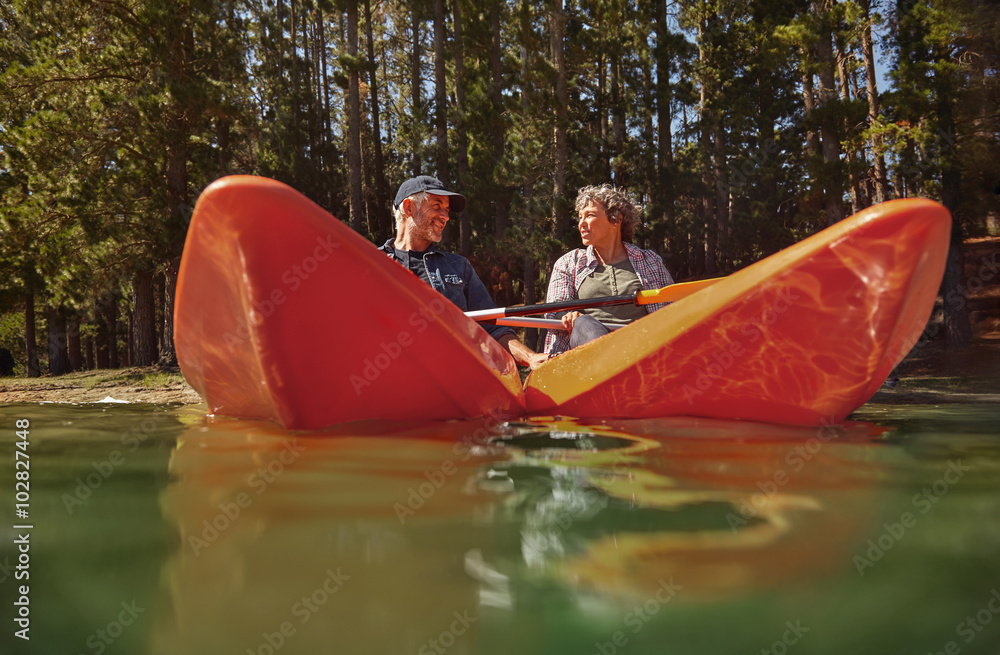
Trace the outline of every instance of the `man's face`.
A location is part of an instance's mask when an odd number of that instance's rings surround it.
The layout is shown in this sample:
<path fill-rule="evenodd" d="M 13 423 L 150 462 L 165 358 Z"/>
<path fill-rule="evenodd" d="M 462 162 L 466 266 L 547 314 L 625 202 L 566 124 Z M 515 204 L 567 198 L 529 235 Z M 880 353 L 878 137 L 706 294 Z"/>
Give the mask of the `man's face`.
<path fill-rule="evenodd" d="M 433 243 L 439 243 L 443 236 L 443 231 L 449 219 L 449 197 L 432 194 L 428 194 L 427 199 L 414 210 L 412 218 L 415 235 L 419 236 Z"/>

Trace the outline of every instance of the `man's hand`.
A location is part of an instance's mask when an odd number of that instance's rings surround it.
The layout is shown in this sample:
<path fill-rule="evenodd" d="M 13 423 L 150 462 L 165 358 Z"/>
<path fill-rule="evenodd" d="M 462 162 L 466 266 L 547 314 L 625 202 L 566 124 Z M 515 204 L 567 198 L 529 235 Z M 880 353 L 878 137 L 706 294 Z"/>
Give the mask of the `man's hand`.
<path fill-rule="evenodd" d="M 549 355 L 542 353 L 537 353 L 515 337 L 509 334 L 502 337 L 499 341 L 502 346 L 507 350 L 519 365 L 526 366 L 534 370 L 549 359 Z"/>
<path fill-rule="evenodd" d="M 542 364 L 548 361 L 550 357 L 547 353 L 534 353 L 528 357 L 528 360 L 526 364 L 531 370 L 538 368 Z"/>

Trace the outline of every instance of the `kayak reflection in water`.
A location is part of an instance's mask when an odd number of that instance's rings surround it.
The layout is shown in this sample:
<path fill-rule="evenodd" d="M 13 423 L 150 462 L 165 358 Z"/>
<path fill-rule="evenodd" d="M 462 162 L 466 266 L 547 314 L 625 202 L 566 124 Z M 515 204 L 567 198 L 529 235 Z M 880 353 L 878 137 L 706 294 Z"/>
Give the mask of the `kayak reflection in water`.
<path fill-rule="evenodd" d="M 496 306 L 468 259 L 458 254 L 439 251 L 434 244 L 440 242 L 451 212 L 460 212 L 466 207 L 466 200 L 463 195 L 448 190 L 438 179 L 428 176 L 420 176 L 406 180 L 400 187 L 393 202 L 397 233 L 394 239 L 388 239 L 380 249 L 442 294 L 464 311 L 492 309 Z M 547 360 L 548 356 L 534 351 L 518 339 L 510 327 L 483 325 L 486 330 L 507 350 L 518 364 L 534 369 Z"/>
<path fill-rule="evenodd" d="M 660 288 L 674 283 L 659 255 L 629 243 L 638 222 L 638 205 L 626 191 L 605 184 L 598 186 L 587 186 L 579 190 L 575 205 L 578 216 L 578 226 L 584 247 L 566 253 L 555 263 L 550 279 L 546 302 L 616 296 Z M 620 305 L 583 309 L 584 313 L 573 311 L 546 314 L 546 318 L 561 318 L 565 330 L 549 330 L 543 350 L 550 355 L 557 354 L 607 334 L 609 330 L 603 323 L 626 324 L 666 305 L 661 303 L 644 305 Z"/>

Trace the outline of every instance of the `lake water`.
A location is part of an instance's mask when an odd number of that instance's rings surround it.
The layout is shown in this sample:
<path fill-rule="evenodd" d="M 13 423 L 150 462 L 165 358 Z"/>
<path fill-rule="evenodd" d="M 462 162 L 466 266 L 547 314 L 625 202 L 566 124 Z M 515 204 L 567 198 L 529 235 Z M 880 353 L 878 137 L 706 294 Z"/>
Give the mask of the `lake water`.
<path fill-rule="evenodd" d="M 201 406 L 3 404 L 0 577 L 3 653 L 74 654 L 499 653 L 591 654 L 822 653 L 998 653 L 1000 645 L 1000 405 L 866 406 L 840 429 L 807 429 L 690 419 L 577 423 L 566 421 L 358 424 L 320 433 L 290 434 L 267 424 L 205 417 Z M 16 420 L 28 420 L 29 494 L 26 519 L 15 516 L 18 437 Z M 16 637 L 20 614 L 27 614 L 30 642 Z"/>

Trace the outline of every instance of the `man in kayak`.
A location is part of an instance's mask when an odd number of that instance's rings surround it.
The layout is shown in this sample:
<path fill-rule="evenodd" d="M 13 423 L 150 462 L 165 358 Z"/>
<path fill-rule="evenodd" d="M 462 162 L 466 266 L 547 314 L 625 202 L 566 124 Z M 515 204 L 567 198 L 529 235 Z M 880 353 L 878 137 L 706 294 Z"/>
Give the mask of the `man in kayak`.
<path fill-rule="evenodd" d="M 420 176 L 406 180 L 400 187 L 393 202 L 397 230 L 395 239 L 388 239 L 380 249 L 418 276 L 464 311 L 496 308 L 495 304 L 468 259 L 457 254 L 440 251 L 435 246 L 442 238 L 443 230 L 449 219 L 449 212 L 460 212 L 466 207 L 466 198 L 460 194 L 447 190 L 438 179 L 428 176 Z M 482 325 L 486 330 L 507 350 L 518 364 L 534 369 L 548 359 L 548 355 L 537 353 L 517 339 L 513 330 L 508 327 L 492 325 Z"/>
<path fill-rule="evenodd" d="M 579 190 L 575 206 L 578 216 L 578 226 L 584 247 L 571 251 L 556 261 L 550 278 L 546 302 L 552 302 L 629 294 L 642 290 L 658 289 L 674 283 L 659 255 L 650 250 L 641 249 L 629 242 L 638 223 L 638 207 L 630 195 L 606 183 L 600 186 L 588 186 Z M 585 309 L 583 313 L 576 311 L 546 314 L 550 318 L 561 318 L 565 330 L 548 330 L 543 350 L 551 356 L 607 334 L 609 330 L 602 323 L 626 324 L 666 305 L 661 304 L 623 305 Z"/>

